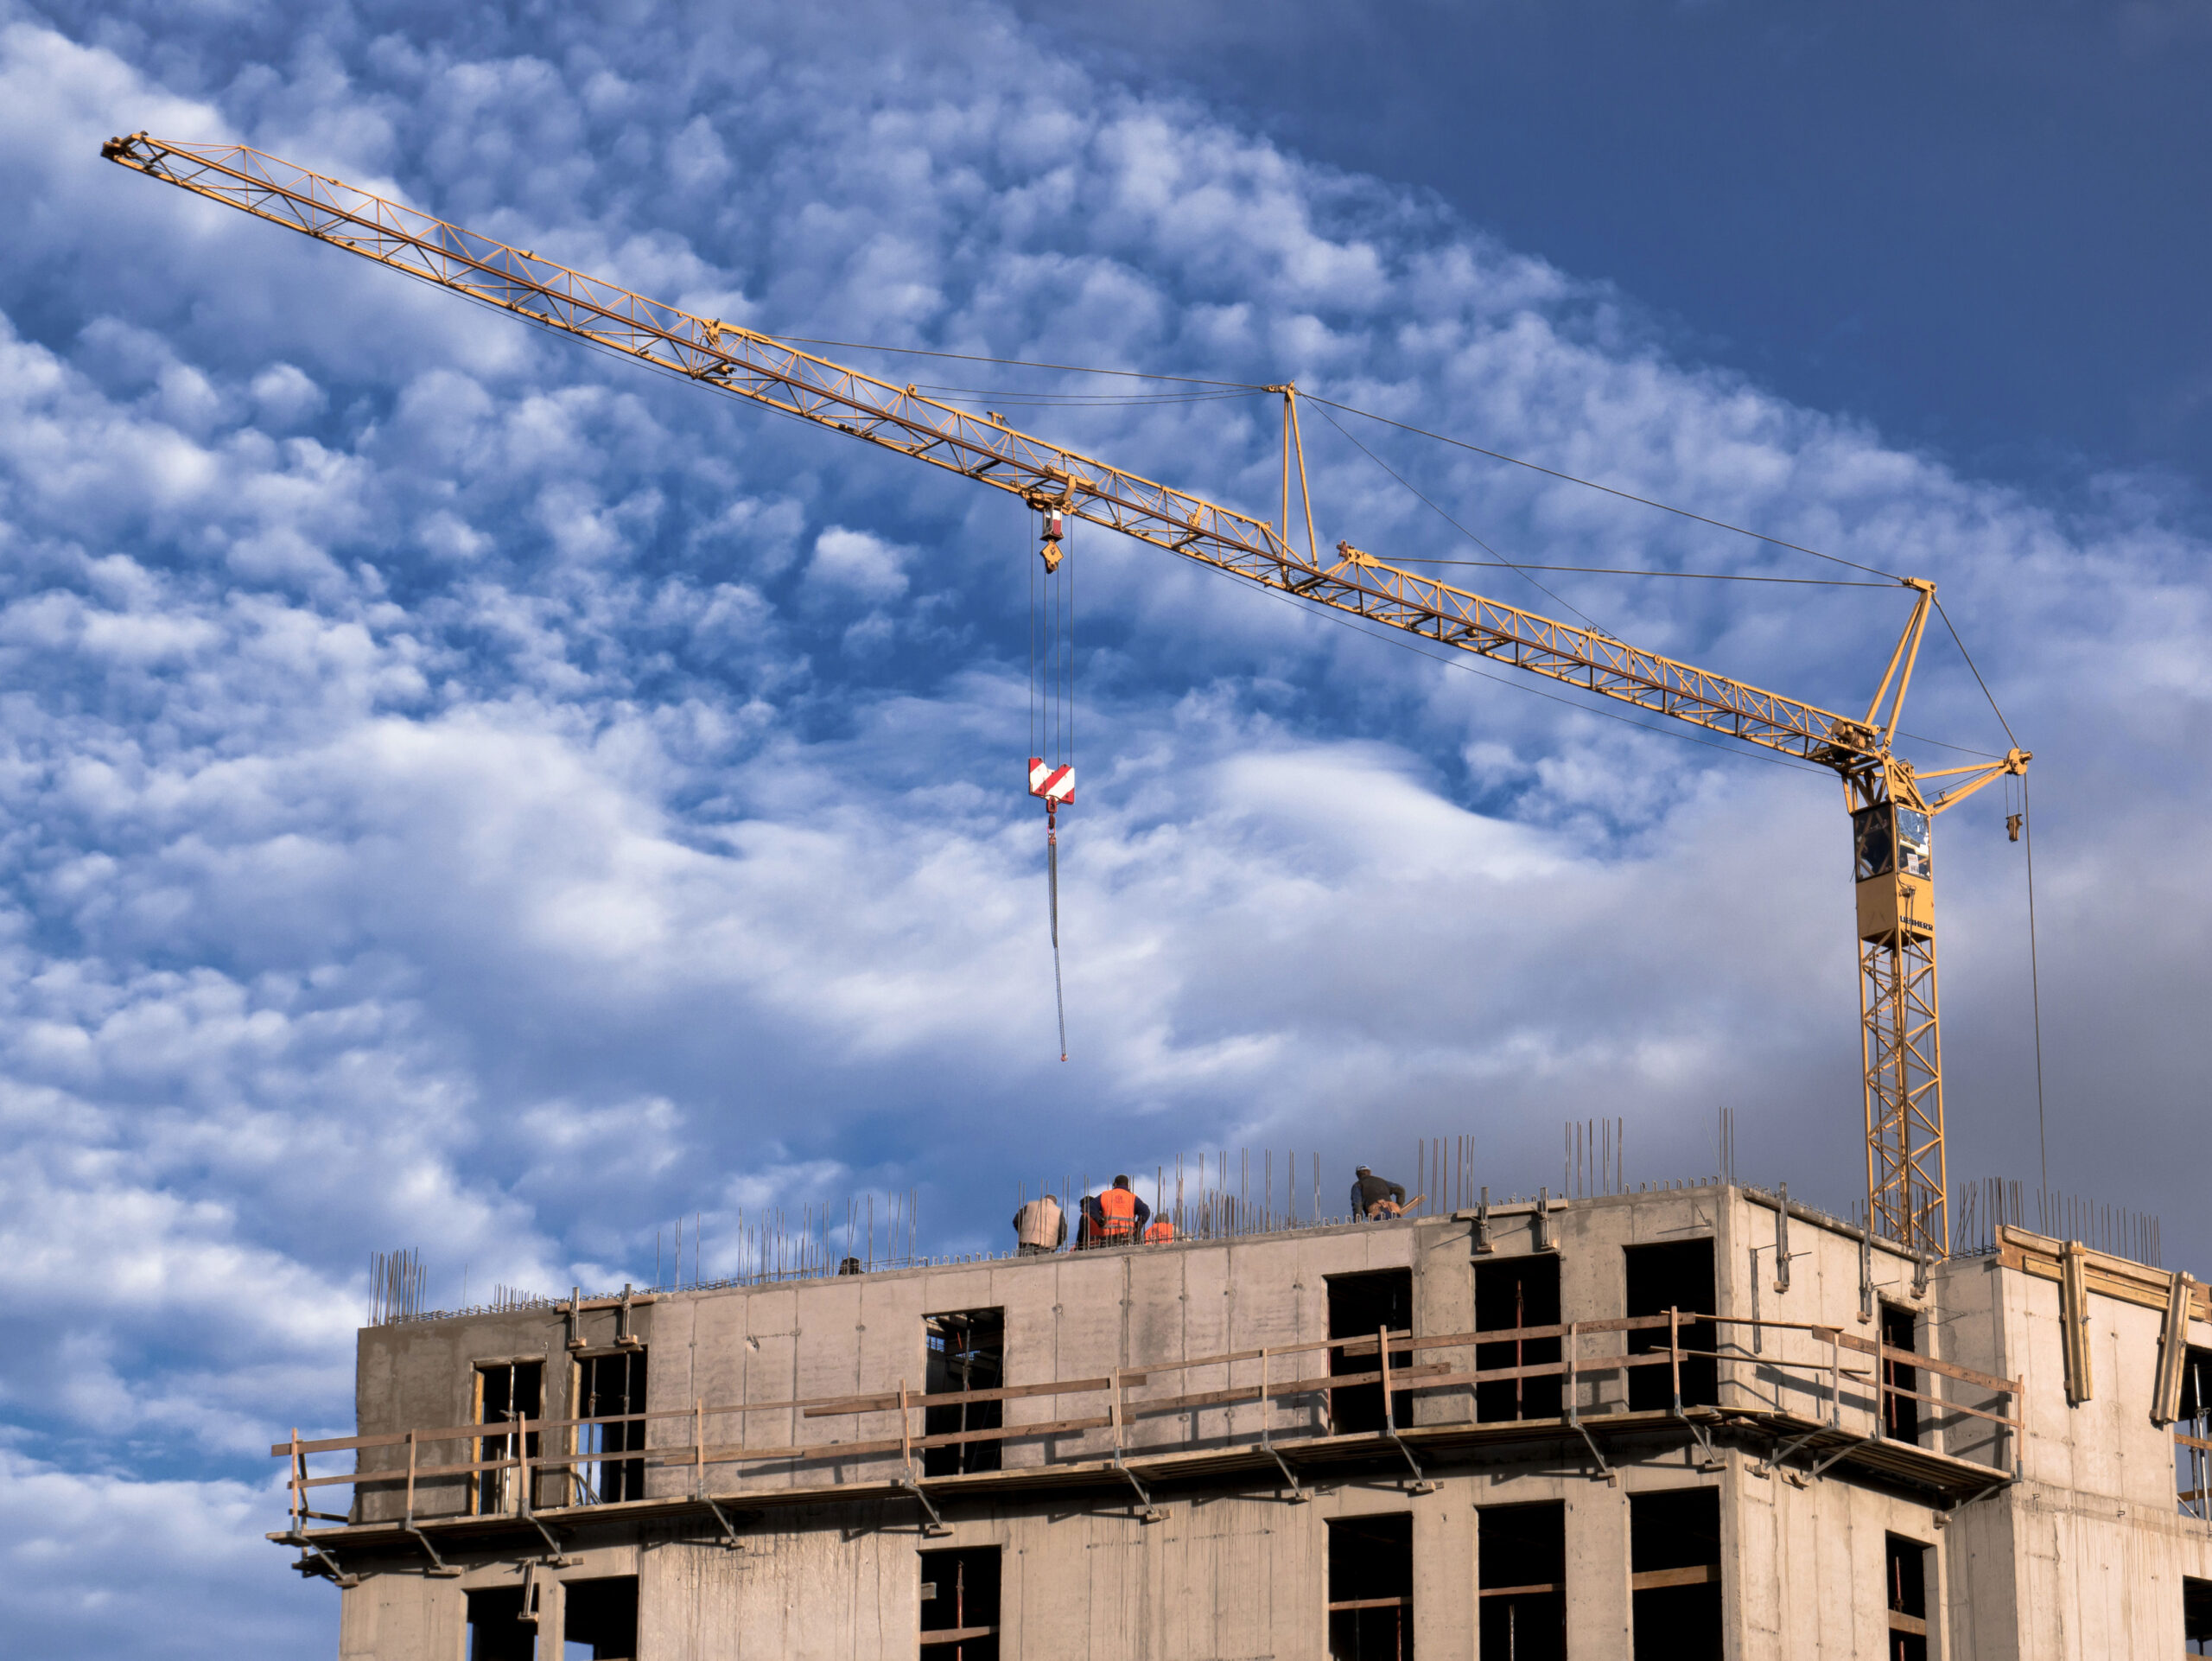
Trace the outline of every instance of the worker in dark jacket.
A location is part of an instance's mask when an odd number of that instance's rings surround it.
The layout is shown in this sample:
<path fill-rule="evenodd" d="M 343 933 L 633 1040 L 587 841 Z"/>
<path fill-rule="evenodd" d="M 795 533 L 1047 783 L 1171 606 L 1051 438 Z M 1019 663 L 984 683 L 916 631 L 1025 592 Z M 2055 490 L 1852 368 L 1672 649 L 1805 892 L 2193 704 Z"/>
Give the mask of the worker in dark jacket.
<path fill-rule="evenodd" d="M 1133 1244 L 1141 1239 L 1150 1218 L 1150 1207 L 1132 1191 L 1128 1175 L 1116 1175 L 1110 1187 L 1097 1195 L 1083 1199 L 1084 1227 L 1077 1242 L 1077 1249 Z"/>
<path fill-rule="evenodd" d="M 1363 1165 L 1356 1168 L 1356 1180 L 1351 1190 L 1351 1201 L 1355 1216 L 1364 1221 L 1398 1216 L 1406 1204 L 1407 1195 L 1403 1186 L 1375 1175 L 1369 1168 Z"/>

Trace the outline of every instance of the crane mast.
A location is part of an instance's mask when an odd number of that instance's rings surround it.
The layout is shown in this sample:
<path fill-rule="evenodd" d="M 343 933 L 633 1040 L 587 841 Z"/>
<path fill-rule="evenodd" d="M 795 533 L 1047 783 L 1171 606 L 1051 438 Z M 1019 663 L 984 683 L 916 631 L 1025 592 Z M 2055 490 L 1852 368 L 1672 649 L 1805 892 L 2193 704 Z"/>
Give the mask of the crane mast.
<path fill-rule="evenodd" d="M 1918 773 L 1892 743 L 1935 597 L 1933 583 L 1905 578 L 1916 602 L 1866 715 L 1854 719 L 1401 569 L 1342 540 L 1324 554 L 1314 534 L 1294 384 L 1266 388 L 1284 400 L 1281 519 L 1259 519 L 799 349 L 758 330 L 684 311 L 243 145 L 162 141 L 141 132 L 106 141 L 101 155 L 119 164 L 561 333 L 1012 493 L 1040 512 L 1082 519 L 1262 586 L 1838 772 L 1851 818 L 1859 946 L 1867 1195 L 1872 1231 L 1917 1254 L 1941 1258 L 1949 1248 L 1930 826 L 1935 817 L 1999 778 L 2024 772 L 2024 749 L 1976 765 Z M 1293 540 L 1293 474 L 1304 506 L 1304 547 Z"/>

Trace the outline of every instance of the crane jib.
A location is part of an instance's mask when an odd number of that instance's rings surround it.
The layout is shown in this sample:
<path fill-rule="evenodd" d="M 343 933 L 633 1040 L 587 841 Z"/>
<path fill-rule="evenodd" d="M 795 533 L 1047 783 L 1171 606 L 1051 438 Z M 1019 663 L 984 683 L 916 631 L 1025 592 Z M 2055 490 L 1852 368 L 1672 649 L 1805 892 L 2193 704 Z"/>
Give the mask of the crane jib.
<path fill-rule="evenodd" d="M 801 350 L 757 331 L 694 315 L 244 146 L 176 143 L 136 135 L 103 147 L 112 161 L 537 323 L 1007 491 L 1271 588 L 1714 732 L 1841 770 L 1876 760 L 1885 748 L 1845 716 L 1360 556 L 1355 563 L 1320 566 L 1297 554 L 1274 525 Z"/>

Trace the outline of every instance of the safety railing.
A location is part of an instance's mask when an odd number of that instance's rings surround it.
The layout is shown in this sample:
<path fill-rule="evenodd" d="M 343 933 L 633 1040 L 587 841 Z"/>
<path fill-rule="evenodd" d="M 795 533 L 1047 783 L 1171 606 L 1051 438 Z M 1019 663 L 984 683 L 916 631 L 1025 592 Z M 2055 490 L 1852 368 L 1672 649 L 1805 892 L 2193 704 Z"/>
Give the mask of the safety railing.
<path fill-rule="evenodd" d="M 2202 1435 L 2178 1429 L 2174 1433 L 2177 1508 L 2180 1515 L 2212 1523 L 2212 1440 Z M 2192 1422 L 2191 1429 L 2200 1431 L 2206 1428 L 2201 1419 Z"/>
<path fill-rule="evenodd" d="M 290 1439 L 270 1448 L 289 1461 L 289 1526 L 354 1519 L 311 1506 L 310 1492 L 331 1486 L 403 1490 L 401 1527 L 481 1511 L 416 1516 L 421 1484 L 461 1478 L 473 1495 L 494 1486 L 504 1511 L 520 1515 L 593 1504 L 583 1469 L 639 1461 L 650 1470 L 691 1472 L 690 1498 L 728 1498 L 745 1491 L 708 1487 L 708 1467 L 823 1464 L 899 1456 L 899 1486 L 915 1487 L 918 1453 L 978 1442 L 1009 1444 L 1107 1432 L 1110 1449 L 1088 1448 L 1009 1470 L 1027 1473 L 1084 1461 L 1175 1453 L 1174 1441 L 1130 1440 L 1147 1417 L 1257 1406 L 1261 1429 L 1248 1439 L 1255 1452 L 1338 1435 L 1326 1412 L 1311 1415 L 1303 1429 L 1270 1423 L 1272 1409 L 1338 1391 L 1380 1386 L 1383 1439 L 1407 1430 L 1510 1429 L 1554 1423 L 1583 1435 L 1621 1408 L 1619 1401 L 1582 1403 L 1585 1384 L 1647 1368 L 1669 1368 L 1669 1413 L 1778 1414 L 1863 1441 L 1879 1441 L 1904 1400 L 2018 1433 L 2021 1384 L 1833 1327 L 1671 1310 L 1660 1314 L 1432 1334 L 1401 1331 L 1265 1346 L 1109 1370 L 1097 1376 L 927 1394 L 908 1387 L 833 1397 L 710 1404 L 588 1417 L 532 1417 L 340 1438 Z M 1552 1376 L 1562 1379 L 1562 1417 L 1556 1421 L 1467 1420 L 1400 1427 L 1391 1404 L 1396 1397 Z M 915 1413 L 985 1403 L 1089 1397 L 1104 1399 L 1066 1416 L 931 1434 L 916 1429 Z M 742 1440 L 747 1416 L 779 1413 L 805 1422 L 891 1416 L 897 1430 L 861 1439 L 753 1446 Z M 1562 1346 L 1560 1359 L 1484 1368 L 1419 1359 L 1424 1354 L 1552 1340 Z M 593 1428 L 641 1424 L 682 1430 L 682 1439 L 630 1450 L 575 1446 Z M 315 1472 L 309 1461 L 334 1454 L 403 1449 L 405 1459 L 346 1473 Z M 1734 1402 L 1684 1402 L 1684 1363 L 1714 1362 L 1717 1393 L 1738 1392 Z M 1758 1352 L 1737 1344 L 1692 1347 L 1684 1329 L 1737 1329 L 1760 1334 Z M 1939 1387 L 1945 1379 L 2005 1398 L 2006 1410 L 1951 1399 Z M 1224 1368 L 1230 1380 L 1214 1389 L 1171 1391 L 1179 1374 Z M 479 1457 L 425 1464 L 424 1450 L 457 1443 Z M 1375 1365 L 1354 1371 L 1307 1371 L 1316 1355 L 1335 1366 L 1375 1356 Z M 1782 1407 L 1780 1384 L 1796 1377 L 1805 1412 Z M 1225 1435 L 1190 1430 L 1181 1441 L 1217 1449 Z M 550 1507 L 536 1499 L 544 1480 L 563 1491 Z M 1938 1384 L 1931 1392 L 1902 1382 L 1907 1375 Z M 1297 1358 L 1295 1377 L 1274 1371 Z M 1774 1392 L 1774 1406 L 1757 1399 L 1762 1387 Z M 1809 1353 L 1783 1353 L 1792 1342 Z"/>

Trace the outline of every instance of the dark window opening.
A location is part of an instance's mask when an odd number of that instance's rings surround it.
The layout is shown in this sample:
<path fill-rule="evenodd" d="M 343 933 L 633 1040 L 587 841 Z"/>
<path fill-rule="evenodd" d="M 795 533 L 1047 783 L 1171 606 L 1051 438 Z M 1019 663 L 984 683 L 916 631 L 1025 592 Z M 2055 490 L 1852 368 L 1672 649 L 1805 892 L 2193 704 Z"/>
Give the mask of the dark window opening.
<path fill-rule="evenodd" d="M 2212 1655 L 2212 1581 L 2185 1577 L 2183 1581 L 2184 1654 Z"/>
<path fill-rule="evenodd" d="M 1716 1314 L 1713 1241 L 1705 1238 L 1625 1248 L 1627 1313 L 1630 1317 L 1664 1315 L 1669 1309 Z M 1681 1398 L 1682 1406 L 1716 1405 L 1718 1401 L 1717 1334 L 1713 1322 L 1684 1321 L 1679 1325 Z M 1674 1382 L 1669 1366 L 1664 1361 L 1632 1367 L 1629 1374 L 1629 1402 L 1631 1410 L 1666 1410 L 1674 1404 Z M 1629 1354 L 1667 1353 L 1669 1333 L 1664 1327 L 1629 1333 Z"/>
<path fill-rule="evenodd" d="M 535 1622 L 524 1620 L 524 1589 L 518 1586 L 469 1591 L 467 1594 L 467 1661 L 532 1661 L 536 1649 L 537 1627 Z"/>
<path fill-rule="evenodd" d="M 996 1661 L 999 1654 L 1001 1551 L 995 1547 L 920 1552 L 920 1654 L 923 1661 Z"/>
<path fill-rule="evenodd" d="M 519 1433 L 519 1421 L 542 1417 L 543 1362 L 537 1360 L 480 1365 L 477 1369 L 478 1423 L 504 1427 L 498 1435 L 488 1435 L 480 1440 L 479 1459 L 484 1461 L 518 1461 L 539 1456 L 539 1432 Z M 505 1514 L 519 1510 L 521 1473 L 518 1462 L 479 1472 L 474 1497 L 479 1514 Z"/>
<path fill-rule="evenodd" d="M 563 1583 L 563 1661 L 633 1661 L 636 1655 L 639 1602 L 636 1575 L 583 1578 Z"/>
<path fill-rule="evenodd" d="M 1408 1269 L 1328 1277 L 1329 1335 L 1332 1339 L 1373 1337 L 1386 1327 L 1392 1333 L 1410 1332 L 1412 1314 L 1412 1276 Z M 1372 1434 L 1385 1427 L 1382 1385 L 1378 1380 L 1332 1390 L 1329 1396 L 1332 1434 Z M 1378 1359 L 1371 1345 L 1363 1352 L 1332 1349 L 1330 1370 L 1332 1375 L 1378 1373 Z M 1392 1411 L 1395 1422 L 1402 1424 L 1409 1413 L 1409 1393 L 1393 1391 Z M 1389 1354 L 1392 1367 L 1411 1365 L 1412 1354 L 1392 1348 Z"/>
<path fill-rule="evenodd" d="M 2190 1346 L 2185 1352 L 2177 1418 L 2173 1427 L 2177 1436 L 2186 1436 L 2199 1443 L 2212 1441 L 2212 1352 Z M 2177 1440 L 2175 1445 L 2177 1501 L 2183 1514 L 2201 1518 L 2212 1517 L 2212 1449 Z"/>
<path fill-rule="evenodd" d="M 1919 1369 L 1885 1358 L 1881 1364 L 1884 1388 L 1884 1435 L 1906 1442 L 1917 1442 L 1920 1432 L 1920 1403 L 1910 1393 L 1921 1390 Z M 1884 1303 L 1880 1311 L 1881 1341 L 1885 1347 L 1916 1352 L 1916 1319 L 1910 1308 Z"/>
<path fill-rule="evenodd" d="M 1329 1652 L 1332 1661 L 1411 1661 L 1414 1653 L 1413 1607 L 1412 1515 L 1401 1513 L 1328 1522 L 1328 1576 Z"/>
<path fill-rule="evenodd" d="M 1630 1496 L 1630 1557 L 1635 1661 L 1719 1661 L 1723 1653 L 1719 1490 L 1698 1488 Z"/>
<path fill-rule="evenodd" d="M 1556 1327 L 1560 1321 L 1559 1258 L 1552 1254 L 1482 1262 L 1475 1270 L 1476 1324 L 1480 1331 Z M 1480 1422 L 1557 1418 L 1562 1415 L 1562 1379 L 1554 1375 L 1484 1381 L 1476 1385 L 1477 1418 Z M 1563 1353 L 1559 1336 L 1489 1342 L 1477 1346 L 1475 1367 L 1481 1371 L 1559 1364 Z"/>
<path fill-rule="evenodd" d="M 1488 1661 L 1562 1661 L 1566 1654 L 1564 1505 L 1560 1502 L 1482 1507 L 1478 1512 L 1478 1547 L 1480 1655 Z"/>
<path fill-rule="evenodd" d="M 1004 1380 L 1005 1322 L 1003 1310 L 988 1309 L 929 1316 L 925 1319 L 926 1342 L 925 1392 L 931 1394 L 999 1390 Z M 923 1448 L 923 1474 L 934 1477 L 1000 1470 L 1002 1461 L 1000 1441 L 986 1437 Z M 997 1431 L 1003 1427 L 1003 1402 L 994 1399 L 928 1408 L 925 1411 L 924 1435 L 931 1436 Z"/>
<path fill-rule="evenodd" d="M 646 1355 L 642 1349 L 582 1359 L 577 1367 L 579 1417 L 595 1418 L 644 1414 L 646 1410 Z M 581 1499 L 602 1503 L 645 1499 L 645 1461 L 641 1458 L 601 1457 L 578 1467 L 578 1480 L 585 1486 Z M 578 1426 L 578 1454 L 608 1456 L 640 1452 L 645 1447 L 645 1422 L 641 1417 L 626 1422 Z"/>
<path fill-rule="evenodd" d="M 1892 1535 L 1885 1537 L 1886 1581 L 1889 1638 L 1887 1654 L 1890 1661 L 1928 1661 L 1927 1583 L 1929 1548 L 1920 1542 Z"/>

